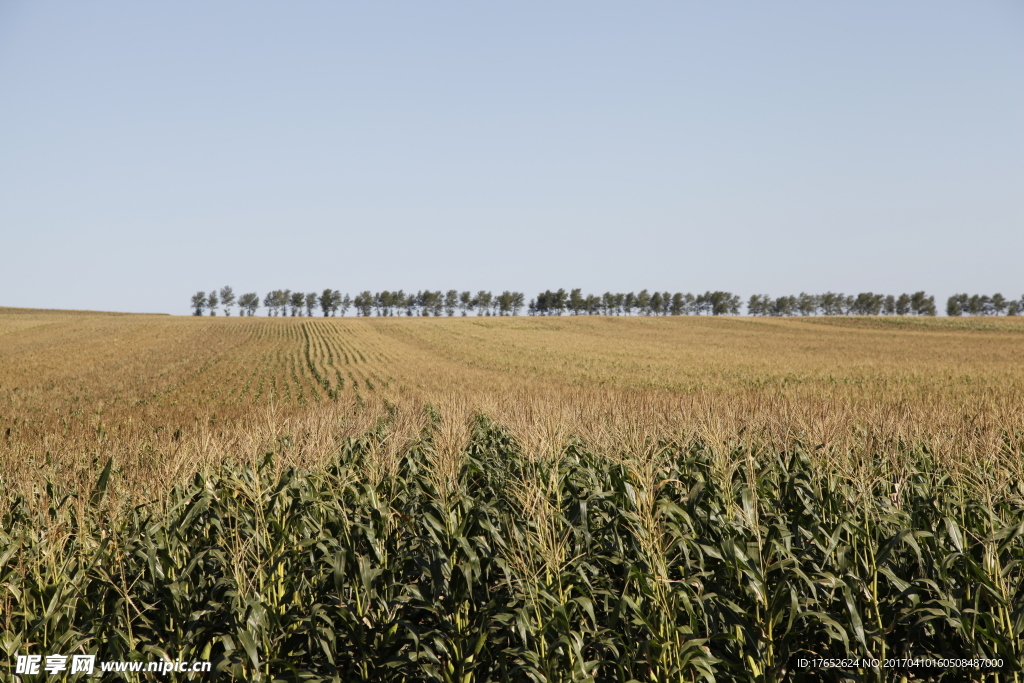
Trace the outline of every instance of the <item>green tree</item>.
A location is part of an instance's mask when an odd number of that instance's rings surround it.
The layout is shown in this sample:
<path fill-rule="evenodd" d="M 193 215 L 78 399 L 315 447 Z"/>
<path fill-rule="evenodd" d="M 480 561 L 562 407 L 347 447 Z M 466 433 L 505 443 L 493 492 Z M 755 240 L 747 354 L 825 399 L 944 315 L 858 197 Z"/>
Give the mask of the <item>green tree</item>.
<path fill-rule="evenodd" d="M 605 315 L 612 315 L 615 308 L 615 298 L 613 293 L 607 291 L 602 295 L 601 300 L 602 308 Z"/>
<path fill-rule="evenodd" d="M 852 313 L 859 315 L 879 315 L 884 305 L 884 296 L 870 292 L 859 293 L 852 303 L 850 309 Z"/>
<path fill-rule="evenodd" d="M 497 297 L 498 309 L 499 315 L 504 316 L 510 314 L 512 306 L 512 300 L 513 296 L 512 292 L 506 290 Z"/>
<path fill-rule="evenodd" d="M 474 305 L 477 309 L 477 316 L 484 316 L 489 310 L 492 298 L 492 294 L 488 291 L 480 290 L 473 299 Z"/>
<path fill-rule="evenodd" d="M 705 310 L 710 310 L 712 315 L 738 315 L 741 303 L 739 296 L 728 292 L 718 291 L 713 292 L 706 292 L 703 296 L 705 303 Z"/>
<path fill-rule="evenodd" d="M 207 306 L 209 309 L 209 316 L 216 316 L 219 303 L 219 299 L 218 294 L 216 290 L 212 290 L 207 297 Z"/>
<path fill-rule="evenodd" d="M 378 292 L 373 295 L 373 306 L 378 317 L 386 316 L 386 310 L 387 306 L 390 302 L 390 292 L 385 291 L 383 292 Z"/>
<path fill-rule="evenodd" d="M 463 317 L 468 316 L 468 311 L 474 308 L 474 300 L 470 291 L 462 291 L 459 296 L 459 308 Z"/>
<path fill-rule="evenodd" d="M 571 290 L 568 301 L 568 307 L 572 314 L 573 315 L 579 315 L 584 308 L 584 299 L 580 288 L 576 288 Z"/>
<path fill-rule="evenodd" d="M 292 317 L 300 316 L 301 318 L 303 308 L 305 303 L 305 294 L 301 292 L 292 292 L 288 300 L 288 304 L 290 307 Z"/>
<path fill-rule="evenodd" d="M 928 297 L 924 291 L 920 291 L 911 295 L 911 310 L 915 315 L 924 316 L 936 316 L 936 309 L 934 296 Z"/>
<path fill-rule="evenodd" d="M 712 310 L 711 292 L 706 292 L 703 294 L 696 296 L 692 309 L 696 315 L 700 315 L 708 313 Z"/>
<path fill-rule="evenodd" d="M 798 299 L 793 296 L 782 296 L 775 299 L 771 306 L 770 313 L 773 316 L 788 317 L 795 315 L 798 310 Z"/>
<path fill-rule="evenodd" d="M 328 317 L 336 307 L 334 290 L 328 288 L 323 290 L 319 298 L 319 304 L 324 317 Z"/>
<path fill-rule="evenodd" d="M 518 316 L 520 310 L 524 307 L 525 295 L 521 292 L 512 292 L 511 313 L 512 316 Z"/>
<path fill-rule="evenodd" d="M 191 306 L 194 310 L 194 316 L 202 316 L 203 312 L 207 305 L 207 299 L 205 291 L 199 291 L 191 297 Z"/>
<path fill-rule="evenodd" d="M 842 315 L 844 311 L 846 297 L 842 294 L 838 294 L 830 292 L 827 292 L 819 296 L 819 309 L 822 314 L 827 316 Z"/>
<path fill-rule="evenodd" d="M 637 306 L 636 301 L 636 295 L 632 292 L 623 294 L 621 309 L 626 316 L 632 315 Z"/>
<path fill-rule="evenodd" d="M 655 291 L 651 296 L 649 302 L 649 311 L 655 315 L 660 315 L 663 303 L 663 298 L 660 292 Z"/>
<path fill-rule="evenodd" d="M 313 317 L 313 312 L 318 305 L 318 298 L 315 292 L 305 293 L 305 308 L 307 317 Z"/>
<path fill-rule="evenodd" d="M 896 299 L 895 305 L 896 315 L 903 316 L 908 315 L 911 310 L 911 298 L 909 294 L 903 293 Z"/>
<path fill-rule="evenodd" d="M 224 307 L 226 316 L 231 316 L 231 309 L 235 304 L 236 299 L 233 290 L 230 286 L 226 286 L 220 289 L 220 298 L 221 302 Z"/>
<path fill-rule="evenodd" d="M 353 304 L 353 300 L 347 293 L 342 297 L 339 292 L 335 292 L 337 298 L 337 307 L 340 312 L 342 317 L 346 316 L 347 311 Z"/>
<path fill-rule="evenodd" d="M 253 316 L 260 305 L 260 300 L 258 294 L 254 292 L 244 294 L 239 297 L 239 301 L 240 315 L 244 314 L 250 317 Z"/>
<path fill-rule="evenodd" d="M 364 291 L 356 296 L 354 300 L 354 306 L 358 314 L 364 317 L 369 317 L 374 306 L 374 296 L 368 291 Z"/>
<path fill-rule="evenodd" d="M 446 313 L 448 317 L 453 317 L 456 309 L 459 305 L 459 293 L 453 289 L 446 292 L 444 304 Z"/>
<path fill-rule="evenodd" d="M 773 301 L 769 295 L 760 295 L 754 294 L 748 299 L 747 306 L 748 315 L 753 316 L 766 316 L 770 314 L 773 305 Z"/>
<path fill-rule="evenodd" d="M 651 299 L 650 295 L 646 289 L 644 289 L 636 295 L 635 305 L 641 315 L 650 315 L 650 305 Z"/>
<path fill-rule="evenodd" d="M 811 316 L 816 315 L 819 309 L 819 297 L 802 292 L 801 292 L 798 298 L 797 308 L 801 316 Z"/>
<path fill-rule="evenodd" d="M 685 301 L 682 293 L 676 292 L 678 293 L 673 294 L 669 306 L 669 311 L 671 315 L 676 316 L 683 315 L 685 308 Z"/>

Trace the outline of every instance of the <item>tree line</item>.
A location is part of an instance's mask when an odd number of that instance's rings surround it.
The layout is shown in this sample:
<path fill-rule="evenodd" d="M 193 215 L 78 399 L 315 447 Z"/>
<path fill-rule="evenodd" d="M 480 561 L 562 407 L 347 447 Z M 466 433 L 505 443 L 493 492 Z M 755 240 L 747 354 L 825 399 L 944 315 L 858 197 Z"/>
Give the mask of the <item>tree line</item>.
<path fill-rule="evenodd" d="M 875 315 L 903 315 L 936 316 L 935 296 L 928 296 L 923 290 L 912 294 L 905 293 L 898 296 L 878 294 L 871 292 L 860 293 L 854 296 L 831 292 L 815 295 L 802 292 L 795 296 L 784 296 L 773 299 L 767 295 L 752 295 L 747 304 L 748 315 L 755 316 Z"/>
<path fill-rule="evenodd" d="M 507 291 L 497 294 L 482 290 L 477 292 L 450 290 L 446 292 L 427 290 L 407 293 L 402 290 L 358 293 L 354 297 L 332 289 L 307 293 L 285 289 L 271 291 L 261 300 L 256 292 L 236 296 L 230 286 L 205 292 L 198 292 L 190 298 L 194 315 L 230 315 L 236 305 L 241 316 L 253 316 L 262 305 L 268 316 L 345 316 L 350 309 L 358 316 L 469 316 L 518 316 L 524 309 L 528 315 L 541 316 L 580 315 L 740 315 L 742 303 L 739 296 L 725 291 L 708 291 L 702 294 L 641 291 L 625 293 L 584 294 L 581 289 L 546 290 L 527 302 L 522 292 Z M 804 293 L 774 298 L 761 294 L 752 295 L 746 303 L 747 314 L 752 316 L 889 315 L 936 316 L 935 297 L 920 291 L 896 296 L 868 292 L 851 295 L 829 292 L 817 295 Z M 946 315 L 1016 315 L 1024 313 L 1024 295 L 1020 301 L 1006 299 L 1001 294 L 981 295 L 956 294 L 948 299 Z"/>
<path fill-rule="evenodd" d="M 985 295 L 970 295 L 964 293 L 951 296 L 947 301 L 947 315 L 952 317 L 967 316 L 982 316 L 1001 315 L 1016 316 L 1024 313 L 1024 295 L 1018 300 L 1007 300 L 1000 292 L 991 296 Z"/>

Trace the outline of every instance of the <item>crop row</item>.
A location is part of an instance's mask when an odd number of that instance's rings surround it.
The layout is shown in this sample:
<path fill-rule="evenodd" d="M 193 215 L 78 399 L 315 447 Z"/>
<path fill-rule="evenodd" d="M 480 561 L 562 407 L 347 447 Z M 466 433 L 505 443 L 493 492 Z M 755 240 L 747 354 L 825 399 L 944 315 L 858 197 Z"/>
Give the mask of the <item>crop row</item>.
<path fill-rule="evenodd" d="M 882 478 L 870 484 L 815 473 L 808 456 L 796 450 L 759 464 L 738 452 L 723 460 L 700 442 L 648 444 L 620 457 L 598 456 L 571 442 L 550 458 L 531 457 L 507 433 L 478 417 L 469 446 L 455 453 L 436 440 L 434 426 L 380 467 L 388 426 L 343 445 L 334 464 L 322 471 L 278 470 L 272 454 L 253 470 L 225 470 L 178 487 L 163 505 L 140 508 L 114 526 L 74 501 L 100 502 L 105 494 L 106 472 L 92 491 L 69 497 L 53 491 L 49 510 L 35 513 L 21 500 L 9 500 L 0 536 L 0 649 L 9 658 L 20 652 L 92 653 L 107 661 L 164 655 L 185 660 L 209 659 L 227 679 L 260 681 L 453 681 L 884 680 L 916 672 L 851 666 L 809 671 L 797 665 L 801 659 L 994 659 L 1002 668 L 929 671 L 931 680 L 1019 680 L 1024 624 L 1024 496 L 1019 483 L 993 496 L 937 473 L 925 452 L 908 452 L 902 485 Z"/>

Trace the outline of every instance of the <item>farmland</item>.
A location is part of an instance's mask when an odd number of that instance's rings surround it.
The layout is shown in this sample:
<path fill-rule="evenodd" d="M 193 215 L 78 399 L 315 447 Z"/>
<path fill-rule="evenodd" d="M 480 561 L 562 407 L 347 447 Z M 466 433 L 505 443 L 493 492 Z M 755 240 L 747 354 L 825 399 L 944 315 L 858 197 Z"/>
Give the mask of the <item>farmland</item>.
<path fill-rule="evenodd" d="M 1024 319 L 608 317 L 478 318 L 202 318 L 0 309 L 0 516 L 0 644 L 7 654 L 53 646 L 126 658 L 162 648 L 177 657 L 214 660 L 217 670 L 243 680 L 734 680 L 842 679 L 842 670 L 800 672 L 800 657 L 998 658 L 1001 667 L 929 672 L 849 666 L 853 676 L 1018 680 L 1024 625 L 1024 490 Z"/>

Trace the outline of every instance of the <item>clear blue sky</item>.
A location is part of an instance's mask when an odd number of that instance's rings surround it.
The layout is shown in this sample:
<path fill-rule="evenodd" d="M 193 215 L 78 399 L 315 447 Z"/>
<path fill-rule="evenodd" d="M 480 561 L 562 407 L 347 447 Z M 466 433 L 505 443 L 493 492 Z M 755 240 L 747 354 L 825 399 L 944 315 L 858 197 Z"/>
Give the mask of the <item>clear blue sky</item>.
<path fill-rule="evenodd" d="M 1024 287 L 1024 2 L 549 2 L 24 2 L 0 1 L 0 305 L 187 313 L 191 293 L 229 284 L 237 291 L 403 289 L 539 290 L 562 287 L 594 291 L 727 289 L 740 294 L 927 290 L 941 300 L 958 291 L 1022 296 Z"/>

